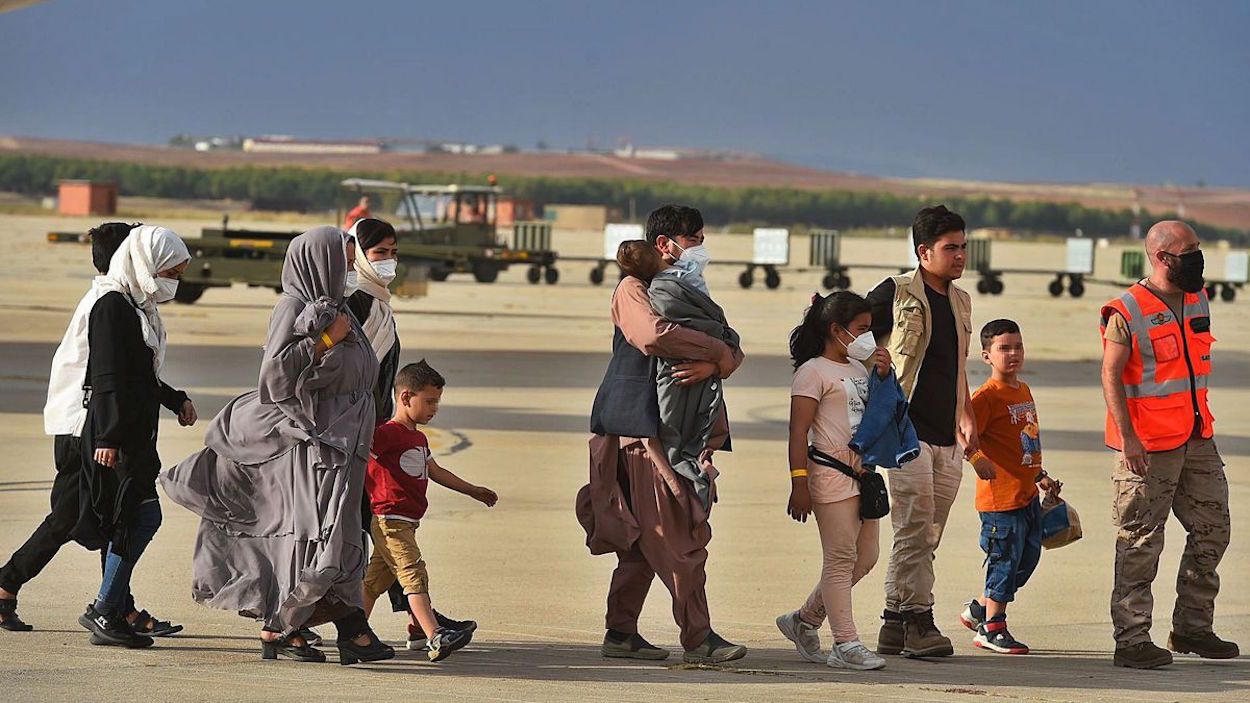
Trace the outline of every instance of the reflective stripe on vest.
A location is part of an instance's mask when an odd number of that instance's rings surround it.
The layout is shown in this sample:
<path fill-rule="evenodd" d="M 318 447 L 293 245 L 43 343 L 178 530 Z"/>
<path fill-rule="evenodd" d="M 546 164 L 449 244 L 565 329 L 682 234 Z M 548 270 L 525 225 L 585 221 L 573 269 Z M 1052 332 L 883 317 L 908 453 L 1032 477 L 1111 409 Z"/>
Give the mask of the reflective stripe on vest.
<path fill-rule="evenodd" d="M 1125 384 L 1124 388 L 1127 398 L 1158 397 L 1189 391 L 1191 387 L 1189 378 L 1172 379 L 1160 382 L 1156 381 L 1157 373 L 1157 364 L 1149 331 L 1148 321 L 1131 289 L 1119 298 L 1129 315 L 1128 323 L 1139 350 L 1138 355 L 1142 365 L 1142 379 L 1140 384 L 1134 385 Z M 1187 320 L 1197 317 L 1210 317 L 1209 304 L 1205 296 L 1198 295 L 1196 304 L 1183 303 L 1182 310 L 1183 318 L 1176 321 L 1182 336 L 1185 336 L 1184 326 Z M 1198 375 L 1195 371 L 1193 379 L 1193 389 L 1206 389 L 1208 385 L 1208 375 Z M 1166 304 L 1171 315 L 1176 316 Z"/>
<path fill-rule="evenodd" d="M 1169 451 L 1181 447 L 1193 436 L 1212 438 L 1214 421 L 1208 403 L 1211 343 L 1209 304 L 1203 291 L 1185 295 L 1179 311 L 1172 310 L 1163 298 L 1142 284 L 1135 284 L 1126 293 L 1104 305 L 1102 318 L 1104 331 L 1111 315 L 1120 315 L 1128 328 L 1131 353 L 1120 379 L 1127 401 L 1127 408 L 1133 429 L 1148 452 Z M 1123 447 L 1123 439 L 1114 418 L 1109 410 L 1105 428 L 1107 446 L 1118 450 Z M 1104 337 L 1104 348 L 1109 342 Z"/>

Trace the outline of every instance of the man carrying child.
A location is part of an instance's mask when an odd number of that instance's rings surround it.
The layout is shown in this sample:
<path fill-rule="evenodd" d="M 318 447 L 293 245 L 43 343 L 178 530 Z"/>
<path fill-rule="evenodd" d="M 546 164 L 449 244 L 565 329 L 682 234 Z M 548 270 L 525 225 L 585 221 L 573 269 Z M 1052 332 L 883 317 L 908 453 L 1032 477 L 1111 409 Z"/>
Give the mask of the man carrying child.
<path fill-rule="evenodd" d="M 672 595 L 674 618 L 680 628 L 685 662 L 714 663 L 742 658 L 747 648 L 727 642 L 712 630 L 705 591 L 707 550 L 711 537 L 708 513 L 690 482 L 652 460 L 643 438 L 659 437 L 660 413 L 657 386 L 657 357 L 688 360 L 671 368 L 678 383 L 700 383 L 712 377 L 727 378 L 741 363 L 743 356 L 723 341 L 663 319 L 653 310 L 646 283 L 627 275 L 615 291 L 612 299 L 613 355 L 591 412 L 590 481 L 578 494 L 576 515 L 588 534 L 587 545 L 594 554 L 614 552 L 618 559 L 607 598 L 606 635 L 601 649 L 603 656 L 659 660 L 670 653 L 647 642 L 638 632 L 637 623 L 652 580 L 658 575 Z M 651 213 L 646 224 L 646 241 L 659 252 L 665 264 L 701 273 L 707 259 L 699 248 L 704 238 L 702 216 L 695 208 L 667 205 Z M 715 496 L 715 472 L 710 463 L 711 451 L 728 448 L 728 423 L 721 405 L 717 426 L 704 451 L 704 467 L 710 483 L 710 495 Z"/>
<path fill-rule="evenodd" d="M 371 533 L 374 549 L 364 577 L 364 607 L 367 615 L 378 598 L 398 579 L 412 612 L 428 639 L 428 659 L 440 661 L 467 644 L 473 635 L 471 630 L 452 630 L 439 625 L 429 594 L 427 568 L 416 540 L 416 530 L 428 507 L 426 494 L 429 480 L 482 502 L 489 507 L 497 502 L 497 495 L 488 488 L 473 485 L 440 466 L 431 456 L 427 437 L 417 427 L 429 423 L 437 413 L 445 381 L 425 360 L 402 368 L 396 378 L 394 390 L 395 412 L 391 420 L 378 426 L 375 432 L 365 485 L 373 514 Z"/>

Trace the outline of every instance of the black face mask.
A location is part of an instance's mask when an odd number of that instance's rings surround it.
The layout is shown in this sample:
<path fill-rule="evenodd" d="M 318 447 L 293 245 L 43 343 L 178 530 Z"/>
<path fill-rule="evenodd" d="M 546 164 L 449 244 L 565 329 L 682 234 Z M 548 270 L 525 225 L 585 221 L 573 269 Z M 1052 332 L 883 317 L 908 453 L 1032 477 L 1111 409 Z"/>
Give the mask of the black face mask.
<path fill-rule="evenodd" d="M 1187 293 L 1196 293 L 1204 287 L 1204 256 L 1200 249 L 1180 255 L 1168 255 L 1167 280 L 1174 284 Z"/>

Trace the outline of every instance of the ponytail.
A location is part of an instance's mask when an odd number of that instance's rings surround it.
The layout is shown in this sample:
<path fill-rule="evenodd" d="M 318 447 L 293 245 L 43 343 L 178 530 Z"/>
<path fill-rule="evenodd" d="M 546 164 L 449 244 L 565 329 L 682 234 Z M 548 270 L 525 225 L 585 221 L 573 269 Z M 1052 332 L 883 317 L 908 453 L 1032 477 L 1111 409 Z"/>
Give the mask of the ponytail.
<path fill-rule="evenodd" d="M 815 293 L 800 325 L 794 328 L 790 336 L 790 355 L 795 369 L 811 359 L 821 355 L 830 337 L 832 325 L 836 324 L 844 328 L 848 327 L 853 319 L 861 314 L 871 312 L 871 305 L 862 297 L 849 291 L 838 291 L 825 296 Z"/>

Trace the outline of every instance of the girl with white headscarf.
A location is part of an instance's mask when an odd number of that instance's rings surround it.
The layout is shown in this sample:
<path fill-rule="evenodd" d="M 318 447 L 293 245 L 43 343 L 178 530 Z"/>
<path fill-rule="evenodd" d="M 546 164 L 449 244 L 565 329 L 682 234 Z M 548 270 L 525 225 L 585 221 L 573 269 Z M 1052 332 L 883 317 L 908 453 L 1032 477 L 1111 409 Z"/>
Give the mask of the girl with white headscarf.
<path fill-rule="evenodd" d="M 273 310 L 262 358 L 258 388 L 233 399 L 214 419 L 205 436 L 206 447 L 160 476 L 168 497 L 202 517 L 193 558 L 193 596 L 199 603 L 262 619 L 262 656 L 269 660 L 284 657 L 303 662 L 324 662 L 327 658 L 301 635 L 301 629 L 332 621 L 336 626 L 341 664 L 392 658 L 395 651 L 374 636 L 361 605 L 365 561 L 360 509 L 374 426 L 373 385 L 378 375 L 378 359 L 345 304 L 347 274 L 354 262 L 354 247 L 339 228 L 319 227 L 294 238 L 288 246 L 282 274 L 283 293 Z"/>
<path fill-rule="evenodd" d="M 78 621 L 92 632 L 91 644 L 144 648 L 152 644 L 152 638 L 135 633 L 126 621 L 132 570 L 161 524 L 161 513 L 154 483 L 162 465 L 156 449 L 160 407 L 176 412 L 184 425 L 194 422 L 194 409 L 186 395 L 159 381 L 166 351 L 166 332 L 157 306 L 174 298 L 179 279 L 190 261 L 190 253 L 178 235 L 166 228 L 146 225 L 134 228 L 112 257 L 107 274 L 97 277 L 95 285 L 100 294 L 91 311 L 88 324 L 88 360 L 85 382 L 87 413 L 82 435 L 83 464 L 80 519 L 73 532 L 74 539 L 89 549 L 107 549 L 101 588 L 95 601 Z"/>

